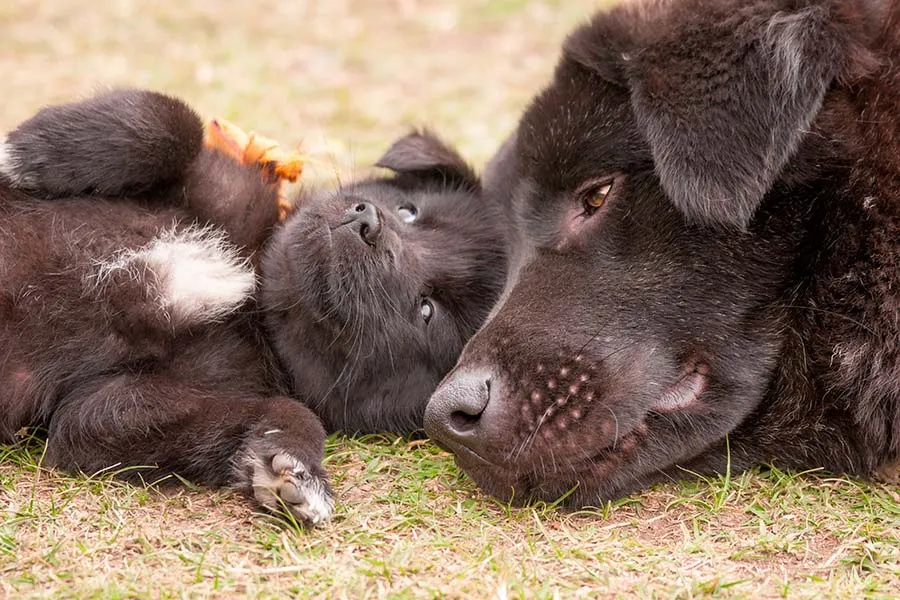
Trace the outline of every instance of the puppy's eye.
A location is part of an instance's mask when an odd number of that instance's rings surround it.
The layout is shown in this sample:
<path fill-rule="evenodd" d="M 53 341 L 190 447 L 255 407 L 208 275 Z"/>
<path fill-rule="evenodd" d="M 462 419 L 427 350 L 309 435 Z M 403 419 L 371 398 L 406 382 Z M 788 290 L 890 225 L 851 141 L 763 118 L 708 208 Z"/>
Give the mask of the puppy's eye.
<path fill-rule="evenodd" d="M 429 323 L 434 313 L 434 306 L 432 302 L 427 298 L 423 298 L 420 307 L 420 313 L 425 323 Z"/>
<path fill-rule="evenodd" d="M 612 188 L 613 181 L 603 181 L 605 182 L 591 184 L 584 189 L 580 194 L 584 212 L 586 216 L 592 216 L 597 210 L 603 206 Z"/>
<path fill-rule="evenodd" d="M 417 209 L 413 206 L 400 206 L 397 211 L 400 218 L 403 222 L 408 223 L 412 223 L 416 220 L 417 216 Z"/>

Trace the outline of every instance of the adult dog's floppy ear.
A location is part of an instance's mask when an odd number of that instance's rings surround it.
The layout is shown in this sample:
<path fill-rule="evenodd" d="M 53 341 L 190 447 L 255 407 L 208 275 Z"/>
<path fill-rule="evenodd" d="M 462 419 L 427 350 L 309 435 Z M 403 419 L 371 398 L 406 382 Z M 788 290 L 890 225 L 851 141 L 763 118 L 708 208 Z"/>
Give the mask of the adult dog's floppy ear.
<path fill-rule="evenodd" d="M 391 170 L 398 174 L 398 179 L 413 183 L 418 182 L 437 182 L 443 184 L 455 184 L 468 189 L 478 189 L 480 185 L 478 177 L 474 171 L 458 153 L 429 131 L 411 133 L 395 141 L 382 157 L 376 162 L 376 166 Z"/>
<path fill-rule="evenodd" d="M 628 75 L 636 121 L 651 148 L 661 185 L 674 203 L 692 222 L 745 228 L 764 197 L 795 150 L 821 108 L 827 89 L 838 76 L 845 76 L 866 53 L 856 38 L 862 29 L 844 21 L 845 15 L 836 15 L 841 3 L 823 3 L 791 11 L 753 12 L 754 8 L 734 8 L 742 14 L 735 27 L 699 27 L 657 35 L 649 45 L 623 58 Z"/>

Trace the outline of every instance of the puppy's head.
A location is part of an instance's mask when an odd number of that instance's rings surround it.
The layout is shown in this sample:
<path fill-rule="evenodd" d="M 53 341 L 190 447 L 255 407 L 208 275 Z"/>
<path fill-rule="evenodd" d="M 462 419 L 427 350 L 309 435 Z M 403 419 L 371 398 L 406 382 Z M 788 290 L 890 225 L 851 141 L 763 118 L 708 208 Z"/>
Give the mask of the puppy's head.
<path fill-rule="evenodd" d="M 456 453 L 458 462 L 490 493 L 520 501 L 535 497 L 553 500 L 571 491 L 570 503 L 591 503 L 645 485 L 676 465 L 689 465 L 725 439 L 759 404 L 769 384 L 784 338 L 783 309 L 798 269 L 808 268 L 806 225 L 812 203 L 827 202 L 854 152 L 838 82 L 864 73 L 873 63 L 865 48 L 871 17 L 864 2 L 718 1 L 633 2 L 601 15 L 570 38 L 552 83 L 530 106 L 516 132 L 484 177 L 513 200 L 521 233 L 510 263 L 510 278 L 497 307 L 430 402 L 425 416 L 428 434 Z"/>
<path fill-rule="evenodd" d="M 460 156 L 430 133 L 413 133 L 397 141 L 377 163 L 394 175 L 361 181 L 331 193 L 312 193 L 300 199 L 297 211 L 275 235 L 262 262 L 262 302 L 270 333 L 278 352 L 294 380 L 295 391 L 323 418 L 329 428 L 353 432 L 392 431 L 405 432 L 421 427 L 426 399 L 456 360 L 465 342 L 482 322 L 503 284 L 505 269 L 505 231 L 499 213 L 482 198 L 480 180 Z"/>

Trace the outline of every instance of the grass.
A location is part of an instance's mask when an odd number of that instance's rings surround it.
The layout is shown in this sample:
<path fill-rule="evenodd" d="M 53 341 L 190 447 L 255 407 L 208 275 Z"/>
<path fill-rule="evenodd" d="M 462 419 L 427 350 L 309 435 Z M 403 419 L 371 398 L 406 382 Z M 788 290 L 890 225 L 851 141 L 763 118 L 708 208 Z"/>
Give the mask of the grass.
<path fill-rule="evenodd" d="M 42 441 L 31 438 L 0 450 L 0 598 L 142 598 L 227 597 L 420 598 L 695 597 L 887 598 L 900 596 L 900 495 L 897 488 L 811 473 L 799 475 L 770 470 L 671 484 L 589 510 L 571 513 L 543 505 L 515 509 L 482 495 L 445 454 L 427 442 L 381 437 L 330 439 L 327 458 L 340 503 L 333 524 L 308 533 L 254 512 L 231 492 L 179 486 L 163 489 L 128 486 L 106 476 L 70 476 L 41 468 Z M 313 156 L 310 180 L 326 185 L 359 174 L 393 139 L 414 125 L 431 124 L 480 166 L 513 126 L 523 107 L 549 76 L 562 36 L 596 4 L 588 1 L 462 0 L 458 2 L 414 0 L 227 3 L 199 0 L 163 3 L 146 0 L 112 0 L 91 5 L 59 0 L 7 0 L 0 5 L 1 68 L 8 97 L 0 108 L 0 132 L 9 129 L 44 104 L 88 94 L 99 85 L 126 84 L 154 87 L 184 97 L 206 115 L 222 116 L 290 144 L 300 141 Z"/>
<path fill-rule="evenodd" d="M 179 488 L 161 489 L 129 486 L 107 477 L 72 477 L 40 468 L 41 443 L 33 441 L 5 450 L 0 469 L 0 597 L 198 597 L 213 596 L 365 598 L 445 597 L 464 598 L 648 597 L 858 597 L 890 598 L 900 589 L 900 499 L 895 489 L 816 474 L 794 475 L 773 470 L 672 484 L 590 510 L 563 512 L 544 505 L 516 509 L 481 495 L 444 454 L 428 442 L 373 435 L 363 439 L 331 438 L 327 460 L 341 501 L 333 524 L 308 533 L 254 512 L 230 492 Z"/>

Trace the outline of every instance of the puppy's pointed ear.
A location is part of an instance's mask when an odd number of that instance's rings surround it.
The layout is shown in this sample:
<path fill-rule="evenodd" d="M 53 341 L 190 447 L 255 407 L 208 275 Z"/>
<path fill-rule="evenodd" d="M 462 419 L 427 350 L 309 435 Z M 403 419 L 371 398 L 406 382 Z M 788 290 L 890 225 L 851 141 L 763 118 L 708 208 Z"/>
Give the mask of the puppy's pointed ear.
<path fill-rule="evenodd" d="M 661 36 L 647 48 L 623 57 L 628 74 L 636 123 L 650 145 L 661 185 L 681 211 L 694 222 L 730 227 L 746 228 L 762 200 L 800 144 L 822 106 L 826 92 L 837 77 L 847 77 L 870 57 L 858 37 L 862 29 L 846 21 L 847 14 L 837 14 L 842 4 L 825 2 L 790 12 L 751 13 L 755 8 L 741 9 L 742 18 L 728 18 L 738 26 L 723 28 L 724 14 L 688 33 Z"/>
<path fill-rule="evenodd" d="M 479 179 L 475 172 L 457 152 L 428 130 L 411 133 L 395 141 L 382 157 L 376 162 L 376 166 L 388 169 L 397 173 L 399 179 L 413 183 L 437 183 L 445 185 L 454 185 L 473 190 L 480 188 Z"/>

